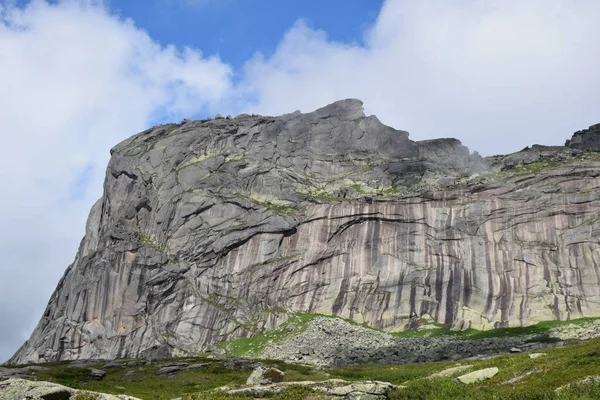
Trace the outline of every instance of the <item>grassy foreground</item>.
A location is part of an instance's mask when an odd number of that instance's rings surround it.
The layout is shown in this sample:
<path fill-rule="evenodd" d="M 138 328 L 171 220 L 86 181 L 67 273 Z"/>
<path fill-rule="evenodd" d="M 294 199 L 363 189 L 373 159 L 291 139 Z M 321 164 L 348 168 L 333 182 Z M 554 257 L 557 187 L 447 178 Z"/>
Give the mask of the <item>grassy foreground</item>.
<path fill-rule="evenodd" d="M 378 380 L 406 386 L 391 393 L 389 399 L 498 399 L 543 400 L 600 399 L 600 384 L 575 384 L 558 392 L 554 390 L 562 386 L 575 383 L 588 376 L 600 375 L 600 339 L 594 339 L 582 344 L 544 350 L 547 356 L 531 359 L 528 353 L 504 355 L 484 360 L 435 362 L 397 365 L 361 365 L 320 370 L 309 366 L 268 361 L 286 372 L 285 381 L 318 380 L 337 378 L 349 380 Z M 199 358 L 184 358 L 187 363 L 206 362 L 211 363 L 196 369 L 183 370 L 171 377 L 160 376 L 156 373 L 161 366 L 175 360 L 166 360 L 133 367 L 122 366 L 106 368 L 107 376 L 101 381 L 92 380 L 88 368 L 74 368 L 65 363 L 43 364 L 50 370 L 37 372 L 38 379 L 60 383 L 75 388 L 117 394 L 126 394 L 149 400 L 170 399 L 181 397 L 192 400 L 238 400 L 247 398 L 211 393 L 210 389 L 225 385 L 239 385 L 244 383 L 251 372 L 250 368 L 229 368 L 226 360 L 218 361 Z M 469 386 L 453 382 L 453 378 L 437 379 L 423 379 L 434 373 L 459 364 L 473 366 L 473 370 L 497 366 L 500 371 L 494 378 Z M 323 399 L 323 395 L 304 389 L 294 388 L 270 398 L 277 400 Z M 504 383 L 530 371 L 535 371 L 512 383 Z M 89 367 L 102 367 L 102 363 Z"/>

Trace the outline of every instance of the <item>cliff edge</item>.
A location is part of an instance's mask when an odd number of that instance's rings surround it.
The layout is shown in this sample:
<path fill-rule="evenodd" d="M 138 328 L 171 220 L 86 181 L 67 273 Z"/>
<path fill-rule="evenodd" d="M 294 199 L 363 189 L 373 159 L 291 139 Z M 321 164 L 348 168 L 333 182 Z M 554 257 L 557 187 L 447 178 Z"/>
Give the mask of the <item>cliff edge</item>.
<path fill-rule="evenodd" d="M 156 126 L 126 140 L 112 149 L 102 197 L 92 208 L 79 251 L 59 283 L 34 333 L 8 363 L 193 354 L 229 339 L 255 335 L 278 326 L 293 313 L 318 313 L 338 316 L 387 331 L 411 330 L 424 319 L 456 329 L 522 326 L 545 320 L 600 316 L 600 133 L 595 127 L 577 134 L 563 147 L 534 146 L 514 154 L 483 159 L 452 138 L 415 142 L 406 133 L 384 125 L 375 116 L 365 116 L 360 100 L 347 99 L 306 114 L 298 112 L 277 117 L 247 115 Z"/>

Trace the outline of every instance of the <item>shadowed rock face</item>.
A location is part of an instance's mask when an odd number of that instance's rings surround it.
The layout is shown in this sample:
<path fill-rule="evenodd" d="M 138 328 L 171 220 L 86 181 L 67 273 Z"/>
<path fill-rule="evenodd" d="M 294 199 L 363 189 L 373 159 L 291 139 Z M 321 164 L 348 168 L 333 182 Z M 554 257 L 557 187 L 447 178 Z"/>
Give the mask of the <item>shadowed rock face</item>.
<path fill-rule="evenodd" d="M 600 123 L 592 126 L 588 129 L 576 132 L 570 140 L 567 140 L 565 145 L 571 148 L 586 150 L 591 151 L 600 151 Z"/>
<path fill-rule="evenodd" d="M 34 333 L 9 362 L 18 363 L 74 359 L 177 355 L 204 350 L 223 340 L 256 334 L 279 325 L 294 311 L 337 315 L 389 331 L 406 329 L 425 314 L 456 329 L 514 326 L 544 320 L 600 315 L 600 198 L 600 156 L 574 148 L 537 146 L 512 155 L 483 159 L 453 139 L 412 142 L 407 133 L 382 125 L 375 116 L 365 117 L 359 100 L 344 100 L 305 115 L 298 112 L 277 117 L 248 116 L 156 126 L 113 147 L 102 198 L 93 206 L 82 243 L 73 264 L 67 269 Z"/>

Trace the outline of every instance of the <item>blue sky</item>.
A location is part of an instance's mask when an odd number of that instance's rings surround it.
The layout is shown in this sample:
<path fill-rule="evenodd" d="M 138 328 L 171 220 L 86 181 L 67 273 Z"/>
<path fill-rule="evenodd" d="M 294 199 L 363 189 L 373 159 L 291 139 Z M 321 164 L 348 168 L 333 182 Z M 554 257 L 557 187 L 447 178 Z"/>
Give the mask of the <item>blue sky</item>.
<path fill-rule="evenodd" d="M 190 46 L 200 49 L 207 54 L 217 54 L 238 70 L 257 51 L 268 55 L 272 54 L 285 32 L 299 19 L 304 19 L 312 28 L 326 31 L 331 40 L 362 43 L 364 31 L 374 23 L 382 4 L 382 0 L 306 0 L 300 1 L 270 0 L 110 0 L 110 7 L 121 16 L 133 19 L 138 26 L 151 33 L 152 37 L 163 45 L 174 43 L 179 46 Z"/>
<path fill-rule="evenodd" d="M 155 124 L 208 115 L 250 113 L 277 115 L 298 110 L 308 112 L 349 96 L 363 100 L 366 114 L 375 114 L 384 123 L 409 132 L 412 140 L 453 137 L 485 156 L 513 152 L 534 144 L 561 145 L 575 131 L 600 122 L 600 36 L 597 32 L 598 0 L 274 0 L 0 0 L 0 118 L 4 152 L 0 160 L 0 177 L 3 195 L 0 200 L 0 361 L 10 356 L 32 331 L 66 266 L 73 262 L 90 207 L 100 197 L 110 148 L 124 139 Z"/>

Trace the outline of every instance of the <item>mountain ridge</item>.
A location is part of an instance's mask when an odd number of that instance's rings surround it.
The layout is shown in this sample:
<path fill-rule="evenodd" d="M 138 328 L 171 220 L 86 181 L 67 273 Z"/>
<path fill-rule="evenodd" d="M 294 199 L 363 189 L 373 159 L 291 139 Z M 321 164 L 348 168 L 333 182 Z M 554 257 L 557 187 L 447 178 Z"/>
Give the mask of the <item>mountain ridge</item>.
<path fill-rule="evenodd" d="M 532 324 L 541 320 L 600 316 L 599 261 L 600 214 L 600 124 L 576 133 L 566 146 L 534 146 L 509 155 L 483 158 L 452 138 L 412 142 L 407 133 L 385 126 L 374 116 L 365 117 L 360 100 L 346 99 L 306 114 L 298 112 L 275 117 L 245 115 L 156 126 L 129 138 L 112 148 L 102 197 L 92 208 L 77 256 L 60 281 L 36 330 L 8 363 L 20 363 L 78 359 L 182 355 L 206 350 L 225 340 L 254 335 L 279 326 L 291 312 L 311 312 L 335 315 L 391 332 L 415 327 L 423 317 L 456 329 L 488 329 Z"/>

